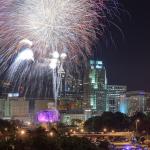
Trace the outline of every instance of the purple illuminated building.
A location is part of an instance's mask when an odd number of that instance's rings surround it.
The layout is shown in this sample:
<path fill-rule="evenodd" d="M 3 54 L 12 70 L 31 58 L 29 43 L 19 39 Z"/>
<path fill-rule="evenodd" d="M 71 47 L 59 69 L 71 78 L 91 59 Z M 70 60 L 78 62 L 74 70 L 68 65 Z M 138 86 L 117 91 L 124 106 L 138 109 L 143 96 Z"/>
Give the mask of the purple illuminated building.
<path fill-rule="evenodd" d="M 54 109 L 52 110 L 44 110 L 37 113 L 37 121 L 41 123 L 50 123 L 48 122 L 52 123 L 57 122 L 60 120 L 60 115 L 58 111 L 59 110 Z"/>

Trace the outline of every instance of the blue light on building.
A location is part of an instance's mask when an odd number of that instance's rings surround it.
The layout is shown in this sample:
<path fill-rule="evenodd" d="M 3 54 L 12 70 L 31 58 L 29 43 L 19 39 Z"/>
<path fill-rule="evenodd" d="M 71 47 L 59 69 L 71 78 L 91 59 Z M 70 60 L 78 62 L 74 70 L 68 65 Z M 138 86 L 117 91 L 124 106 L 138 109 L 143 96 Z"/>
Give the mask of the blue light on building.
<path fill-rule="evenodd" d="M 122 113 L 127 114 L 127 102 L 121 102 L 120 104 L 119 111 Z"/>

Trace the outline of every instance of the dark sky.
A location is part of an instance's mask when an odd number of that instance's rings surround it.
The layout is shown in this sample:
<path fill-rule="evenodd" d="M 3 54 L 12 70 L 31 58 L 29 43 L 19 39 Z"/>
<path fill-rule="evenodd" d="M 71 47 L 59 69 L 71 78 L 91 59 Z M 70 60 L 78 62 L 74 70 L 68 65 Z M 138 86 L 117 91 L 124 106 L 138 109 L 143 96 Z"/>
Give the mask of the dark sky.
<path fill-rule="evenodd" d="M 120 14 L 116 14 L 121 18 L 115 18 L 112 22 L 120 27 L 121 31 L 116 27 L 110 23 L 107 27 L 109 31 L 105 34 L 103 38 L 103 42 L 100 42 L 99 50 L 98 55 L 99 53 L 99 58 L 103 60 L 105 64 L 107 71 L 109 84 L 118 84 L 127 85 L 129 90 L 141 90 L 150 91 L 150 4 L 149 0 L 119 0 L 122 6 L 121 7 Z"/>
<path fill-rule="evenodd" d="M 108 18 L 109 23 L 106 27 L 106 32 L 103 37 L 100 41 L 96 49 L 96 51 L 98 58 L 104 61 L 105 66 L 107 70 L 107 75 L 109 84 L 127 85 L 129 90 L 141 90 L 150 91 L 150 0 L 118 0 L 120 4 L 120 8 L 118 8 L 119 14 L 116 10 L 116 18 L 112 19 Z"/>

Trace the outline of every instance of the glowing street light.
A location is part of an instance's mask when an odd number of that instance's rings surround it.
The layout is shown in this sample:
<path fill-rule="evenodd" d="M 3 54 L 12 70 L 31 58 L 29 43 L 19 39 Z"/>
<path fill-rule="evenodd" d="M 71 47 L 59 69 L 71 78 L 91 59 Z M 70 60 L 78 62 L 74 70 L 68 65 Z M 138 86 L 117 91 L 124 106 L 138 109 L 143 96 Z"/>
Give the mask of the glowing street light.
<path fill-rule="evenodd" d="M 53 134 L 55 133 L 51 132 L 48 134 L 52 137 L 55 135 Z"/>
<path fill-rule="evenodd" d="M 80 132 L 83 133 L 84 131 L 84 129 L 81 129 Z"/>
<path fill-rule="evenodd" d="M 8 128 L 3 129 L 6 131 L 8 131 Z"/>
<path fill-rule="evenodd" d="M 29 127 L 31 124 L 31 122 L 28 121 L 27 124 Z"/>
<path fill-rule="evenodd" d="M 106 132 L 107 132 L 107 128 L 104 128 L 103 131 Z"/>
<path fill-rule="evenodd" d="M 25 130 L 21 130 L 20 133 L 21 136 L 25 135 L 26 131 L 25 133 Z"/>
<path fill-rule="evenodd" d="M 78 130 L 79 130 L 79 127 L 75 128 Z"/>
<path fill-rule="evenodd" d="M 140 121 L 138 118 L 136 121 L 136 134 L 138 130 L 138 124 Z"/>
<path fill-rule="evenodd" d="M 112 133 L 115 133 L 115 130 L 112 130 Z"/>

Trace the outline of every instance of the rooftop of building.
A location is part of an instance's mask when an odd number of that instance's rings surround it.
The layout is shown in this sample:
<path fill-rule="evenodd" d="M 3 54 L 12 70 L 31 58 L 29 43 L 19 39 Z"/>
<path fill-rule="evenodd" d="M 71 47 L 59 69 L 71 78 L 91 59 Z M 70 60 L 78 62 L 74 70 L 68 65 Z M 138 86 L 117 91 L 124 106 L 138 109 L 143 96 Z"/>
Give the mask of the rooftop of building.
<path fill-rule="evenodd" d="M 137 90 L 139 91 L 129 91 L 126 93 L 127 97 L 132 96 L 150 96 L 150 92 L 146 92 L 142 90 Z"/>
<path fill-rule="evenodd" d="M 125 85 L 107 85 L 107 89 L 116 90 L 123 90 L 121 89 L 126 90 L 127 90 L 127 86 Z"/>

